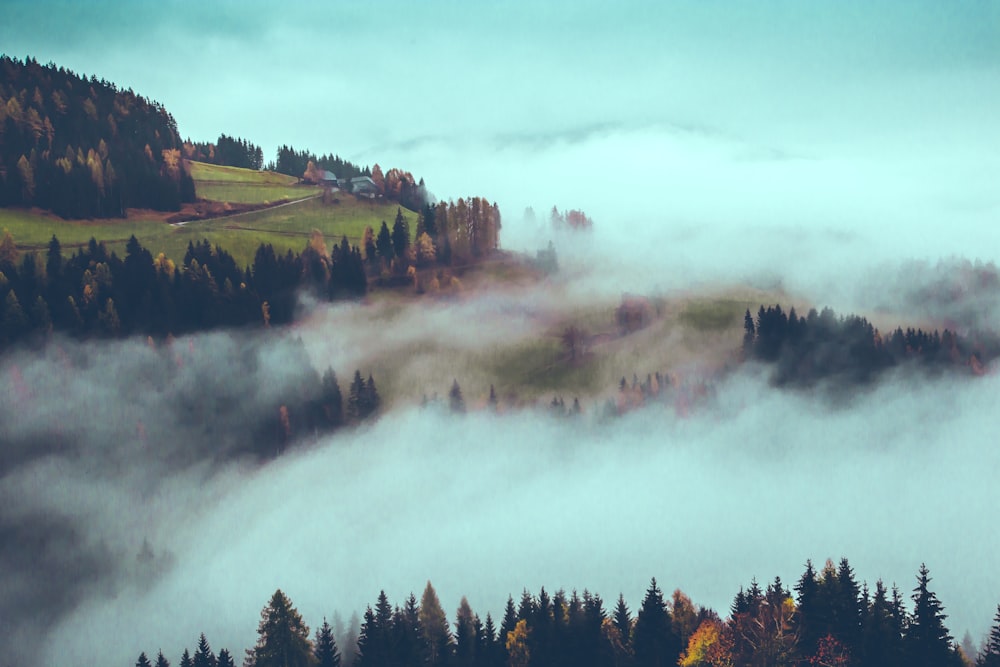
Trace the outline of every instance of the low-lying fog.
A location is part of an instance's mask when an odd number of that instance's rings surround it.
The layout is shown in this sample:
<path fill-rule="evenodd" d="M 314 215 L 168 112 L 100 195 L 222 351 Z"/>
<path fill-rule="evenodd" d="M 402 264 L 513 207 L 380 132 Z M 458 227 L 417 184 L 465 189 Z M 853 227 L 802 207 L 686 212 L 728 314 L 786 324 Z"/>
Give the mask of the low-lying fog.
<path fill-rule="evenodd" d="M 763 369 L 748 367 L 718 385 L 717 399 L 685 417 L 655 405 L 611 421 L 598 420 L 599 405 L 586 402 L 581 420 L 554 419 L 543 411 L 475 412 L 459 417 L 411 405 L 391 411 L 374 424 L 309 443 L 263 465 L 211 456 L 214 441 L 166 416 L 143 424 L 146 434 L 174 428 L 180 438 L 168 451 L 201 451 L 205 463 L 149 453 L 145 439 L 134 435 L 135 404 L 155 413 L 170 391 L 134 397 L 135 374 L 149 371 L 148 349 L 139 341 L 103 345 L 77 380 L 94 393 L 54 390 L 43 379 L 58 376 L 60 354 L 34 363 L 24 356 L 4 362 L 1 376 L 25 398 L 2 408 L 4 423 L 51 438 L 53 422 L 80 434 L 74 448 L 18 459 L 0 480 L 4 524 L 12 539 L 4 542 L 0 610 L 22 646 L 42 636 L 49 665 L 67 659 L 126 665 L 140 652 L 161 649 L 174 659 L 204 631 L 214 647 L 239 651 L 253 644 L 259 610 L 276 587 L 286 590 L 312 627 L 337 611 L 344 619 L 373 602 L 381 588 L 397 603 L 431 579 L 451 615 L 464 594 L 478 613 L 500 615 L 507 595 L 540 588 L 591 589 L 610 601 L 621 591 L 635 610 L 650 576 L 725 614 L 739 586 L 778 575 L 791 586 L 808 559 L 850 557 L 860 580 L 896 582 L 907 595 L 920 562 L 928 563 L 954 635 L 984 634 L 1000 596 L 1000 576 L 987 566 L 1000 540 L 983 522 L 1000 500 L 994 478 L 1000 464 L 994 403 L 999 377 L 889 377 L 845 406 L 832 407 L 816 395 L 769 389 Z M 246 378 L 248 410 L 269 391 L 264 376 Z M 425 320 L 425 338 L 446 337 L 451 321 L 441 314 Z M 35 592 L 31 616 L 18 615 L 13 607 Z M 300 330 L 309 345 L 337 333 Z M 258 345 L 250 336 L 224 339 L 228 345 Z M 196 339 L 193 346 L 222 345 L 217 336 Z M 146 540 L 153 558 L 139 559 Z M 225 367 L 197 371 L 226 375 Z M 63 577 L 67 590 L 51 589 Z"/>
<path fill-rule="evenodd" d="M 135 11 L 15 3 L 0 37 L 6 49 L 108 79 L 166 104 L 186 137 L 210 141 L 222 131 L 261 144 L 268 159 L 280 144 L 411 170 L 441 199 L 479 195 L 498 202 L 504 215 L 503 246 L 532 253 L 555 239 L 562 276 L 522 293 L 495 291 L 388 312 L 356 306 L 322 307 L 297 328 L 320 371 L 333 364 L 344 391 L 356 366 L 367 373 L 384 354 L 406 351 L 415 370 L 462 381 L 469 368 L 452 368 L 440 349 L 478 350 L 548 332 L 549 312 L 615 302 L 623 291 L 674 296 L 705 289 L 738 289 L 869 316 L 877 323 L 927 322 L 973 328 L 999 325 L 996 285 L 971 279 L 980 263 L 1000 261 L 997 9 L 992 5 L 775 3 L 755 11 L 724 3 L 637 4 L 631 13 L 603 4 L 554 3 L 516 10 L 445 2 L 368 5 L 150 5 Z M 149 353 L 143 340 L 87 346 L 91 362 L 69 380 L 59 355 L 16 354 L 0 360 L 2 428 L 38 448 L 0 455 L 0 621 L 22 659 L 37 662 L 32 642 L 43 643 L 46 664 L 127 664 L 160 647 L 172 661 L 204 631 L 213 647 L 240 652 L 253 644 L 259 611 L 277 586 L 286 591 L 313 628 L 326 615 L 361 612 L 384 588 L 395 604 L 431 579 L 451 616 L 465 594 L 476 612 L 500 614 L 508 593 L 587 587 L 611 602 L 621 590 L 634 611 L 651 576 L 724 614 L 739 586 L 778 575 L 793 585 L 808 559 L 848 557 L 861 580 L 896 582 L 907 596 L 920 563 L 927 562 L 953 634 L 982 637 L 1000 600 L 1000 575 L 992 565 L 1000 540 L 989 519 L 1000 504 L 997 394 L 1000 377 L 885 377 L 876 388 L 834 408 L 812 394 L 769 389 L 761 369 L 745 368 L 719 385 L 717 402 L 684 418 L 656 407 L 601 423 L 591 402 L 583 420 L 559 420 L 531 411 L 453 417 L 403 401 L 374 425 L 315 441 L 264 465 L 211 454 L 217 437 L 164 416 L 142 425 L 146 433 L 177 433 L 165 451 L 147 452 L 135 426 L 136 404 L 148 412 L 185 387 L 148 391 Z M 546 223 L 552 205 L 585 210 L 596 226 L 585 240 L 554 233 Z M 265 344 L 260 374 L 240 378 L 251 411 L 278 385 Z M 231 370 L 220 361 L 180 380 L 197 383 Z M 235 348 L 262 345 L 255 335 L 221 335 Z M 470 405 L 490 378 L 479 368 Z M 192 341 L 198 349 L 221 341 L 215 334 Z M 77 445 L 64 451 L 60 438 L 71 432 Z"/>

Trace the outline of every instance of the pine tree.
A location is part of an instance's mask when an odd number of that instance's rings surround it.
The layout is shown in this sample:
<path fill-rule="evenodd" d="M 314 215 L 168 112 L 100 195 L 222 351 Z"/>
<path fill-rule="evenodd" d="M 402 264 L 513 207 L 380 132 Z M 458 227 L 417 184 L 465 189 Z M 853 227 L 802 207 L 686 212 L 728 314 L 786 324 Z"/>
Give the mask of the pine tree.
<path fill-rule="evenodd" d="M 679 638 L 672 628 L 663 595 L 653 578 L 638 613 L 633 631 L 632 642 L 636 665 L 640 667 L 661 667 L 672 666 L 676 664 L 682 649 Z"/>
<path fill-rule="evenodd" d="M 156 660 L 155 667 L 170 667 L 170 664 L 161 651 L 159 651 Z"/>
<path fill-rule="evenodd" d="M 834 617 L 835 621 L 834 634 L 846 647 L 852 656 L 860 654 L 862 625 L 862 612 L 860 590 L 851 567 L 847 559 L 842 557 L 837 570 L 837 588 L 835 600 Z"/>
<path fill-rule="evenodd" d="M 620 594 L 613 616 L 613 623 L 620 635 L 623 644 L 628 646 L 631 640 L 632 632 L 632 621 L 630 612 L 622 594 Z"/>
<path fill-rule="evenodd" d="M 506 644 L 509 634 L 513 632 L 519 619 L 512 597 L 509 595 L 499 630 L 498 643 L 502 649 L 503 657 L 506 658 Z"/>
<path fill-rule="evenodd" d="M 748 308 L 745 313 L 744 324 L 743 350 L 745 359 L 749 359 L 752 355 L 754 342 L 756 335 L 756 329 L 753 318 Z"/>
<path fill-rule="evenodd" d="M 235 667 L 234 660 L 231 655 L 227 649 L 224 648 L 219 651 L 217 658 L 217 667 Z"/>
<path fill-rule="evenodd" d="M 364 402 L 365 410 L 364 419 L 377 414 L 380 407 L 381 401 L 372 375 L 370 374 L 366 382 L 364 390 Z"/>
<path fill-rule="evenodd" d="M 136 664 L 135 662 L 135 667 L 152 667 L 152 666 L 145 653 L 143 651 L 138 658 Z"/>
<path fill-rule="evenodd" d="M 193 667 L 193 663 L 189 652 L 187 648 L 185 648 L 180 659 L 179 667 Z"/>
<path fill-rule="evenodd" d="M 344 421 L 344 414 L 343 399 L 336 375 L 332 368 L 328 368 L 322 378 L 321 385 L 322 397 L 321 402 L 324 415 L 329 425 L 333 428 L 341 426 Z"/>
<path fill-rule="evenodd" d="M 316 667 L 339 667 L 341 663 L 341 659 L 340 654 L 337 648 L 332 629 L 324 618 L 322 626 L 317 629 L 313 650 Z"/>
<path fill-rule="evenodd" d="M 883 581 L 877 580 L 875 593 L 865 612 L 862 634 L 861 665 L 865 667 L 898 667 L 902 665 L 902 636 L 893 616 L 892 605 Z"/>
<path fill-rule="evenodd" d="M 309 637 L 309 629 L 303 621 L 301 616 L 284 593 L 279 588 L 273 595 L 267 606 L 261 611 L 261 618 L 258 628 L 258 640 L 252 651 L 253 667 L 308 667 L 311 661 L 312 653 Z"/>
<path fill-rule="evenodd" d="M 349 421 L 356 422 L 361 420 L 366 416 L 365 393 L 366 390 L 364 381 L 361 375 L 360 370 L 356 370 L 349 391 L 347 406 L 347 417 Z"/>
<path fill-rule="evenodd" d="M 800 650 L 805 655 L 814 655 L 819 639 L 823 634 L 816 617 L 816 610 L 818 591 L 818 584 L 815 571 L 811 560 L 807 560 L 806 569 L 795 586 L 797 593 L 797 604 L 798 610 L 797 625 Z"/>
<path fill-rule="evenodd" d="M 453 384 L 449 392 L 449 406 L 452 413 L 465 413 L 465 404 L 460 387 L 456 379 L 453 379 Z"/>
<path fill-rule="evenodd" d="M 392 231 L 391 236 L 393 247 L 393 251 L 396 257 L 404 257 L 410 243 L 409 225 L 406 219 L 402 214 L 400 208 L 397 208 L 397 212 Z"/>
<path fill-rule="evenodd" d="M 421 665 L 426 662 L 427 654 L 419 617 L 419 606 L 415 596 L 411 593 L 402 609 L 397 609 L 393 623 L 393 638 L 395 653 L 395 657 L 399 664 L 406 664 Z"/>
<path fill-rule="evenodd" d="M 917 577 L 918 585 L 913 591 L 912 598 L 914 605 L 911 621 L 906 630 L 905 637 L 905 644 L 907 656 L 907 664 L 916 667 L 940 667 L 953 664 L 952 638 L 943 623 L 946 616 L 943 612 L 943 607 L 935 594 L 928 589 L 928 585 L 931 580 L 927 566 L 922 563 Z"/>
<path fill-rule="evenodd" d="M 375 245 L 378 255 L 387 262 L 392 260 L 395 256 L 392 235 L 385 221 L 383 221 L 380 230 L 376 238 Z"/>
<path fill-rule="evenodd" d="M 998 605 L 996 614 L 994 618 L 994 624 L 990 630 L 989 634 L 977 660 L 976 667 L 1000 667 L 1000 605 Z"/>
<path fill-rule="evenodd" d="M 210 647 L 203 632 L 199 638 L 198 645 L 193 657 L 193 667 L 215 667 L 216 663 L 216 658 Z"/>

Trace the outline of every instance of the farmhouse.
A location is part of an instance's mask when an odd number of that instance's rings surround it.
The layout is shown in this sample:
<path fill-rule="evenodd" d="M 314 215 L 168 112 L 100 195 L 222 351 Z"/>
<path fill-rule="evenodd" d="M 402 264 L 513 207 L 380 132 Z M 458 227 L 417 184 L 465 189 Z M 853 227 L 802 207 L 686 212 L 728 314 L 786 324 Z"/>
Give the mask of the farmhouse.
<path fill-rule="evenodd" d="M 373 198 L 380 194 L 379 189 L 375 182 L 369 176 L 360 176 L 350 179 L 350 192 L 356 195 L 374 199 Z"/>

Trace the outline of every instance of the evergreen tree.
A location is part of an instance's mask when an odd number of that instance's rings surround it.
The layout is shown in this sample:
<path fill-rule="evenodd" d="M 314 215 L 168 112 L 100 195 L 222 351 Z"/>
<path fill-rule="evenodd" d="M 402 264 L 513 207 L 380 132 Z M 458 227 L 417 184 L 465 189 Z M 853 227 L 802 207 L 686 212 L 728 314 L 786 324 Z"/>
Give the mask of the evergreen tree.
<path fill-rule="evenodd" d="M 179 667 L 193 667 L 193 663 L 191 657 L 187 648 L 185 648 L 180 659 Z"/>
<path fill-rule="evenodd" d="M 620 594 L 613 616 L 613 624 L 618 631 L 622 642 L 627 647 L 631 641 L 632 631 L 632 621 L 630 612 L 622 594 Z"/>
<path fill-rule="evenodd" d="M 217 658 L 217 667 L 235 667 L 235 662 L 231 655 L 227 649 L 224 648 L 219 651 Z"/>
<path fill-rule="evenodd" d="M 942 667 L 953 664 L 955 658 L 952 646 L 952 638 L 944 624 L 946 616 L 943 612 L 943 608 L 936 595 L 927 588 L 931 580 L 927 566 L 922 563 L 917 577 L 918 585 L 914 590 L 912 596 L 914 607 L 911 621 L 905 631 L 905 645 L 907 657 L 907 664 L 913 667 Z"/>
<path fill-rule="evenodd" d="M 313 651 L 316 667 L 340 667 L 341 661 L 341 657 L 336 645 L 332 630 L 324 617 L 322 626 L 317 629 L 314 644 Z"/>
<path fill-rule="evenodd" d="M 851 655 L 859 655 L 861 650 L 862 618 L 863 609 L 861 603 L 860 589 L 854 576 L 854 572 L 846 558 L 842 558 L 837 569 L 837 587 L 833 613 L 835 624 L 833 634 L 844 644 Z"/>
<path fill-rule="evenodd" d="M 344 414 L 343 399 L 336 375 L 332 368 L 328 367 L 322 378 L 322 387 L 321 402 L 324 415 L 330 427 L 335 428 L 341 426 L 344 421 Z"/>
<path fill-rule="evenodd" d="M 672 628 L 670 619 L 662 593 L 653 577 L 637 615 L 633 633 L 632 642 L 636 665 L 640 667 L 662 667 L 676 665 L 682 649 L 679 638 Z"/>
<path fill-rule="evenodd" d="M 193 657 L 193 667 L 215 667 L 216 663 L 216 658 L 210 647 L 203 632 L 199 638 L 198 645 Z"/>
<path fill-rule="evenodd" d="M 807 560 L 806 569 L 795 586 L 797 593 L 797 605 L 798 609 L 797 624 L 800 651 L 805 655 L 814 655 L 819 639 L 824 635 L 817 616 L 818 583 L 815 570 L 811 560 Z"/>
<path fill-rule="evenodd" d="M 397 208 L 397 212 L 392 231 L 391 238 L 392 236 L 393 251 L 396 257 L 404 257 L 407 250 L 410 244 L 410 238 L 408 222 L 401 212 L 401 208 Z"/>
<path fill-rule="evenodd" d="M 385 221 L 382 221 L 381 227 L 376 239 L 375 244 L 378 255 L 387 262 L 392 260 L 395 256 L 394 251 L 394 246 L 391 233 Z"/>
<path fill-rule="evenodd" d="M 267 606 L 261 611 L 261 618 L 258 628 L 258 640 L 252 652 L 253 667 L 309 667 L 313 653 L 309 638 L 309 629 L 303 621 L 301 616 L 284 593 L 279 588 L 273 595 Z"/>
<path fill-rule="evenodd" d="M 459 384 L 457 383 L 457 379 L 453 379 L 453 384 L 449 392 L 449 406 L 452 413 L 465 413 L 465 404 Z"/>
<path fill-rule="evenodd" d="M 170 663 L 164 656 L 161 649 L 161 651 L 158 651 L 157 659 L 156 660 L 155 667 L 170 667 Z"/>
<path fill-rule="evenodd" d="M 364 419 L 377 414 L 380 407 L 381 401 L 372 375 L 370 374 L 366 382 L 364 390 Z"/>
<path fill-rule="evenodd" d="M 745 313 L 744 322 L 744 331 L 743 344 L 744 358 L 749 359 L 752 355 L 754 342 L 756 335 L 756 329 L 753 318 L 748 308 Z"/>
<path fill-rule="evenodd" d="M 976 667 L 1000 667 L 1000 605 L 998 605 L 996 614 L 994 618 L 994 624 L 990 630 L 989 634 L 977 660 Z"/>
<path fill-rule="evenodd" d="M 136 662 L 134 667 L 152 667 L 152 666 L 145 653 L 142 652 Z"/>
<path fill-rule="evenodd" d="M 903 663 L 901 630 L 894 619 L 892 605 L 883 581 L 877 580 L 875 593 L 865 612 L 862 634 L 862 643 L 860 664 L 864 667 L 901 667 Z"/>
<path fill-rule="evenodd" d="M 427 654 L 419 617 L 419 607 L 415 596 L 411 593 L 402 609 L 397 609 L 393 623 L 393 640 L 395 652 L 395 657 L 399 664 L 406 664 L 421 665 L 426 662 Z"/>
<path fill-rule="evenodd" d="M 355 422 L 362 420 L 366 415 L 366 387 L 359 370 L 356 370 L 349 391 L 347 406 L 347 416 L 350 421 Z"/>
<path fill-rule="evenodd" d="M 512 596 L 509 595 L 505 608 L 504 614 L 499 631 L 498 643 L 503 649 L 504 658 L 506 659 L 506 644 L 509 634 L 513 632 L 519 619 L 517 611 L 513 602 Z"/>

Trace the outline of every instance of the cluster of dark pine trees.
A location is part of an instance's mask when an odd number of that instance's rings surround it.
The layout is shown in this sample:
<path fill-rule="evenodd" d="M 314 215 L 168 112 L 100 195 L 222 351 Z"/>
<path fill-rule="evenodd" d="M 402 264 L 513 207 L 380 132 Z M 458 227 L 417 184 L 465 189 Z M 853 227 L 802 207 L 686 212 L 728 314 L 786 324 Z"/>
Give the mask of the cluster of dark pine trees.
<path fill-rule="evenodd" d="M 277 254 L 270 244 L 258 246 L 253 265 L 242 270 L 229 253 L 206 242 L 189 244 L 181 268 L 161 253 L 155 260 L 133 235 L 127 244 L 125 258 L 120 258 L 94 239 L 66 259 L 54 235 L 44 256 L 33 252 L 19 253 L 12 238 L 7 233 L 0 241 L 0 351 L 22 341 L 46 340 L 52 332 L 63 332 L 79 338 L 124 336 L 139 334 L 161 337 L 217 328 L 290 323 L 293 319 L 297 289 L 308 288 L 321 298 L 358 298 L 368 290 L 365 268 L 358 248 L 350 246 L 346 238 L 329 253 L 316 234 L 301 254 Z"/>
<path fill-rule="evenodd" d="M 819 574 L 809 562 L 792 595 L 777 577 L 764 591 L 755 582 L 738 593 L 726 620 L 710 609 L 696 607 L 680 589 L 667 599 L 653 578 L 634 617 L 621 595 L 610 613 L 599 594 L 541 590 L 537 596 L 524 591 L 517 604 L 509 596 L 499 628 L 490 614 L 481 619 L 462 598 L 452 627 L 429 581 L 419 603 L 412 593 L 401 607 L 392 605 L 383 590 L 373 607 L 367 607 L 355 644 L 351 635 L 341 647 L 325 619 L 311 642 L 308 628 L 288 598 L 279 589 L 262 611 L 256 646 L 246 652 L 245 666 L 314 665 L 321 667 L 665 667 L 669 665 L 727 667 L 779 667 L 805 665 L 893 667 L 994 667 L 1000 663 L 1000 606 L 991 633 L 977 656 L 967 656 L 953 641 L 944 623 L 943 606 L 928 586 L 931 580 L 926 566 L 920 568 L 908 611 L 896 586 L 889 593 L 880 580 L 873 593 L 859 585 L 846 558 L 837 567 L 830 561 Z M 203 635 L 194 659 L 185 650 L 181 666 L 214 664 Z M 150 664 L 143 653 L 135 665 L 145 667 Z M 160 653 L 157 667 L 169 664 Z"/>
<path fill-rule="evenodd" d="M 822 380 L 837 380 L 852 384 L 863 384 L 871 381 L 885 370 L 911 360 L 930 368 L 965 366 L 975 373 L 981 373 L 985 364 L 1000 354 L 1000 343 L 994 335 L 978 334 L 972 337 L 965 337 L 946 329 L 942 332 L 898 328 L 885 337 L 867 319 L 855 315 L 837 317 L 831 309 L 825 307 L 821 313 L 812 308 L 806 317 L 797 316 L 793 306 L 787 313 L 778 305 L 765 308 L 762 304 L 755 320 L 748 309 L 745 314 L 743 350 L 745 358 L 776 364 L 772 379 L 776 384 L 810 385 Z"/>
<path fill-rule="evenodd" d="M 181 159 L 181 145 L 175 121 L 162 105 L 92 76 L 89 80 L 54 64 L 42 65 L 30 57 L 23 61 L 0 55 L 0 206 L 38 206 L 67 218 L 100 217 L 124 217 L 126 207 L 178 210 L 182 202 L 195 200 L 194 184 Z"/>
<path fill-rule="evenodd" d="M 183 152 L 186 159 L 224 166 L 229 166 L 257 170 L 263 169 L 263 153 L 261 147 L 244 139 L 221 134 L 214 144 L 209 142 L 193 142 L 189 139 L 183 143 Z"/>
<path fill-rule="evenodd" d="M 277 150 L 276 161 L 271 162 L 267 165 L 268 170 L 299 178 L 303 176 L 310 162 L 322 169 L 331 171 L 340 179 L 348 179 L 360 176 L 372 176 L 372 171 L 368 166 L 363 167 L 355 164 L 336 155 L 330 154 L 317 157 L 314 153 L 307 150 L 297 150 L 293 147 L 282 145 Z"/>

